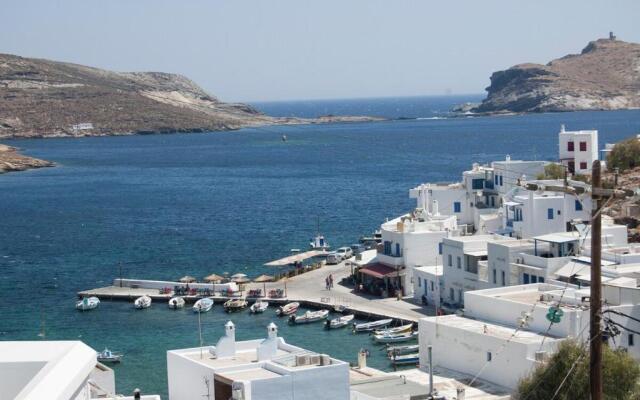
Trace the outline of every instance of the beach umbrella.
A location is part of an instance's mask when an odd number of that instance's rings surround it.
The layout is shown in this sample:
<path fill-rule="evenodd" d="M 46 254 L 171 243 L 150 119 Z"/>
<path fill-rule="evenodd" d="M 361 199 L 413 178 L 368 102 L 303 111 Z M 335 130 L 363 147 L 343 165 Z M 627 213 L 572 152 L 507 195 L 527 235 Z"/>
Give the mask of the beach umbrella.
<path fill-rule="evenodd" d="M 196 282 L 196 278 L 195 278 L 191 276 L 186 275 L 186 276 L 181 277 L 179 281 L 182 283 L 191 283 Z"/>
<path fill-rule="evenodd" d="M 251 280 L 245 276 L 243 277 L 237 277 L 230 279 L 234 282 L 240 284 L 244 284 L 250 282 L 251 282 Z"/>
<path fill-rule="evenodd" d="M 213 274 L 206 276 L 204 279 L 205 282 L 213 283 L 217 283 L 221 282 L 227 278 L 224 277 L 216 274 Z"/>
<path fill-rule="evenodd" d="M 266 282 L 272 282 L 276 279 L 272 276 L 263 274 L 253 280 L 253 282 L 259 283 L 263 283 L 264 296 L 265 295 L 266 297 Z"/>
<path fill-rule="evenodd" d="M 231 276 L 232 281 L 233 280 L 247 278 L 247 275 L 243 273 L 237 273 Z"/>

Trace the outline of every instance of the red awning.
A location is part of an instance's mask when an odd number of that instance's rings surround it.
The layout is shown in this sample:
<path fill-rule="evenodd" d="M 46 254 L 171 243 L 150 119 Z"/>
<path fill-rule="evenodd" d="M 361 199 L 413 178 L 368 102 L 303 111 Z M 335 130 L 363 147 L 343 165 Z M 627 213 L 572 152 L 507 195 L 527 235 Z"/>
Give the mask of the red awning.
<path fill-rule="evenodd" d="M 359 269 L 359 272 L 373 277 L 381 279 L 387 277 L 393 277 L 397 276 L 396 268 L 383 264 L 377 263 L 372 264 L 368 264 L 363 267 Z"/>

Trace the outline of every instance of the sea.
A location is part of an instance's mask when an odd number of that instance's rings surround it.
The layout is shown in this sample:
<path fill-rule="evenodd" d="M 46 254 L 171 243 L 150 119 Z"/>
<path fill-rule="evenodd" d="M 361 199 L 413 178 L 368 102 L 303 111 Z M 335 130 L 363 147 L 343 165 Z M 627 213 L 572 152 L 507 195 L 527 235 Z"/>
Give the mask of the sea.
<path fill-rule="evenodd" d="M 582 112 L 480 117 L 450 115 L 452 105 L 481 99 L 479 95 L 464 96 L 391 98 L 255 103 L 254 107 L 273 116 L 372 115 L 389 118 L 381 122 L 266 127 L 223 132 L 110 137 L 4 140 L 5 144 L 21 148 L 25 154 L 56 162 L 56 167 L 0 175 L 0 340 L 82 340 L 98 351 L 106 348 L 124 353 L 123 363 L 114 366 L 118 392 L 127 395 L 135 388 L 167 397 L 166 350 L 199 345 L 197 318 L 190 309 L 171 311 L 162 303 L 143 311 L 135 311 L 129 302 L 104 301 L 96 311 L 80 313 L 74 309 L 77 291 L 109 285 L 116 276 L 150 279 L 175 279 L 188 274 L 200 278 L 212 273 L 274 274 L 264 263 L 289 254 L 291 248 L 305 248 L 318 227 L 334 247 L 352 244 L 388 219 L 411 210 L 416 205 L 407 191 L 424 182 L 454 181 L 475 162 L 485 163 L 506 158 L 548 160 L 557 159 L 560 124 L 571 130 L 599 129 L 600 146 L 640 132 L 640 111 Z M 325 331 L 321 325 L 289 326 L 270 310 L 263 315 L 225 314 L 219 305 L 202 317 L 204 344 L 215 344 L 229 318 L 236 323 L 238 340 L 265 337 L 268 322 L 277 322 L 281 335 L 290 343 L 355 363 L 361 347 L 370 350 L 369 365 L 386 370 L 391 369 L 380 346 L 373 344 L 368 335 L 353 335 L 349 330 Z"/>

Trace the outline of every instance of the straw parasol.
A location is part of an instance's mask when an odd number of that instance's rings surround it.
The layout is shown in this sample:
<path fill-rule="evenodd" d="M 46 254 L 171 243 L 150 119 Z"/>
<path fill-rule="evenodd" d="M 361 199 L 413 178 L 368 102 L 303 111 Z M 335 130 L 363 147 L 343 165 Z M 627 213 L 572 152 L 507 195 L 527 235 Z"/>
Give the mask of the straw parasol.
<path fill-rule="evenodd" d="M 219 283 L 226 279 L 225 277 L 218 275 L 214 273 L 214 274 L 209 275 L 204 278 L 204 281 L 210 283 Z"/>
<path fill-rule="evenodd" d="M 196 278 L 192 277 L 193 276 L 186 275 L 179 279 L 181 280 L 178 280 L 182 283 L 191 283 L 196 282 Z"/>
<path fill-rule="evenodd" d="M 272 276 L 263 274 L 253 280 L 253 282 L 258 283 L 263 283 L 263 288 L 264 294 L 266 297 L 266 282 L 272 282 L 276 279 Z"/>

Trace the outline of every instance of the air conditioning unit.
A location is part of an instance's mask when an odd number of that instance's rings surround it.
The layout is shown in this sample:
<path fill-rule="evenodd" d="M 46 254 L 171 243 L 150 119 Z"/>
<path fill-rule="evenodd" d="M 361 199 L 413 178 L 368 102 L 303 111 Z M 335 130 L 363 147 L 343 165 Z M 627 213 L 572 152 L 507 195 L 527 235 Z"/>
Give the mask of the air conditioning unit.
<path fill-rule="evenodd" d="M 535 356 L 535 361 L 538 362 L 543 362 L 547 360 L 548 358 L 548 353 L 545 351 L 536 351 Z"/>
<path fill-rule="evenodd" d="M 312 355 L 308 357 L 309 361 L 307 365 L 319 365 L 321 361 L 320 356 L 321 355 Z"/>
<path fill-rule="evenodd" d="M 310 365 L 309 355 L 296 355 L 295 362 L 296 360 L 296 366 L 301 366 Z"/>

